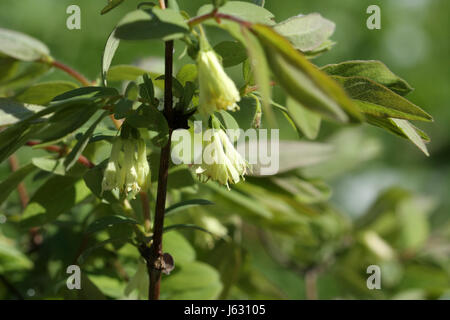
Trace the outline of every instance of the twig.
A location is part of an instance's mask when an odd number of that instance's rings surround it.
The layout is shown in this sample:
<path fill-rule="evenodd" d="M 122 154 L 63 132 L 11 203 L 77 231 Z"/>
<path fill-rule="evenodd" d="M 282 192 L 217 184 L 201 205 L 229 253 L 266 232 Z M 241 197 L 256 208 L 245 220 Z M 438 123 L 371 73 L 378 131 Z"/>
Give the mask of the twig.
<path fill-rule="evenodd" d="M 29 201 L 29 197 L 24 183 L 20 182 L 17 187 L 17 189 L 19 196 L 21 204 L 22 209 L 25 209 Z M 19 165 L 17 157 L 15 154 L 14 154 L 9 157 L 9 164 L 12 172 L 14 172 L 18 170 L 19 169 Z"/>
<path fill-rule="evenodd" d="M 62 147 L 54 145 L 49 145 L 51 146 L 46 146 L 42 148 L 48 151 L 58 153 L 63 156 L 64 152 L 67 152 Z M 81 164 L 88 168 L 92 168 L 96 165 L 93 163 L 83 155 L 80 155 L 77 161 Z M 34 146 L 40 144 L 40 142 L 34 141 L 29 141 L 25 144 L 28 146 Z"/>
<path fill-rule="evenodd" d="M 143 213 L 144 223 L 144 229 L 146 233 L 150 232 L 151 230 L 151 219 L 150 210 L 148 193 L 146 191 L 142 191 L 141 193 L 140 191 L 140 196 Z"/>
<path fill-rule="evenodd" d="M 158 300 L 160 293 L 161 272 L 164 264 L 163 259 L 162 243 L 166 200 L 167 192 L 168 172 L 170 157 L 172 128 L 173 122 L 173 111 L 172 106 L 173 102 L 172 91 L 173 57 L 174 41 L 167 41 L 165 44 L 165 72 L 164 113 L 168 121 L 170 127 L 169 132 L 169 137 L 166 146 L 162 148 L 160 158 L 160 163 L 155 213 L 153 229 L 153 242 L 150 249 L 150 255 L 147 261 L 147 267 L 150 279 L 149 294 L 149 300 Z M 164 1 L 160 1 L 162 10 L 165 7 Z"/>
<path fill-rule="evenodd" d="M 88 79 L 78 72 L 70 67 L 66 65 L 61 62 L 55 60 L 51 62 L 51 65 L 65 72 L 82 84 L 84 86 L 91 86 L 92 84 Z"/>
<path fill-rule="evenodd" d="M 244 27 L 248 28 L 251 27 L 252 23 L 231 15 L 218 12 L 217 8 L 211 12 L 200 16 L 195 17 L 187 21 L 187 23 L 191 28 L 207 20 L 212 19 L 216 19 L 216 20 L 219 24 L 221 19 L 232 21 L 237 23 Z"/>
<path fill-rule="evenodd" d="M 34 251 L 38 249 L 41 244 L 43 240 L 38 227 L 34 227 L 29 230 L 30 242 L 30 248 L 29 253 Z M 17 187 L 22 209 L 24 210 L 27 206 L 29 201 L 29 197 L 24 183 L 20 182 Z M 14 154 L 9 157 L 9 162 L 12 173 L 19 169 L 18 157 Z"/>

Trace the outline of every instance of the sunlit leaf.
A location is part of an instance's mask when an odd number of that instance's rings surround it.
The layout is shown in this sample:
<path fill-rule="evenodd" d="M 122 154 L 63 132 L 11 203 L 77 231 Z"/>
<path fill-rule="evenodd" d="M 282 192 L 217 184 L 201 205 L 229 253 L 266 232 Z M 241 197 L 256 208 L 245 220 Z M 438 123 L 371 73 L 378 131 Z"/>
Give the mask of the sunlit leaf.
<path fill-rule="evenodd" d="M 20 32 L 15 31 L 6 29 L 0 28 L 0 52 L 6 55 L 22 61 L 35 61 L 41 59 L 48 59 L 49 55 L 49 50 L 45 44 L 38 40 Z"/>

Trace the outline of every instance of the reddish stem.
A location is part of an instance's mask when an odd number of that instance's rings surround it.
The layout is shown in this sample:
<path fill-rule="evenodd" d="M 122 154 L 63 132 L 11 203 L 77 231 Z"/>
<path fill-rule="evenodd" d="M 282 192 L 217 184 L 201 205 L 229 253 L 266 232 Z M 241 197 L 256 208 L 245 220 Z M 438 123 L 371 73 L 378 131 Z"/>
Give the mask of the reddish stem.
<path fill-rule="evenodd" d="M 29 197 L 25 186 L 23 182 L 20 182 L 17 187 L 17 189 L 19 196 L 22 208 L 23 209 L 25 209 L 29 201 Z M 9 158 L 9 162 L 12 173 L 13 172 L 17 171 L 19 169 L 19 165 L 18 161 L 17 156 L 13 154 Z"/>
<path fill-rule="evenodd" d="M 143 191 L 141 192 L 140 193 L 140 197 L 142 206 L 144 221 L 144 228 L 145 232 L 150 232 L 151 230 L 151 221 L 150 210 L 148 193 L 144 191 Z"/>
<path fill-rule="evenodd" d="M 62 147 L 54 145 L 49 145 L 51 146 L 46 146 L 42 148 L 44 149 L 51 152 L 59 153 L 60 155 L 64 154 L 65 150 Z M 77 161 L 81 164 L 88 168 L 92 168 L 96 165 L 93 163 L 83 155 L 80 155 Z M 25 144 L 28 146 L 33 146 L 38 145 L 41 143 L 37 141 L 29 141 Z"/>
<path fill-rule="evenodd" d="M 248 21 L 246 21 L 240 18 L 227 14 L 221 13 L 216 9 L 211 12 L 200 16 L 195 17 L 191 19 L 187 22 L 190 27 L 194 27 L 194 26 L 212 18 L 216 19 L 217 22 L 220 23 L 220 19 L 223 19 L 235 22 L 239 24 L 244 27 L 248 28 L 251 27 L 252 23 Z"/>
<path fill-rule="evenodd" d="M 92 85 L 90 81 L 81 74 L 68 66 L 58 61 L 53 61 L 52 60 L 51 65 L 65 72 L 81 83 L 84 86 L 90 86 Z"/>
<path fill-rule="evenodd" d="M 155 211 L 155 216 L 153 228 L 153 241 L 150 249 L 150 253 L 147 262 L 148 273 L 150 278 L 149 295 L 149 300 L 158 300 L 160 295 L 161 272 L 164 264 L 163 259 L 163 251 L 162 247 L 164 220 L 165 214 L 165 207 L 167 192 L 168 174 L 171 146 L 171 139 L 173 119 L 174 115 L 172 106 L 173 102 L 172 90 L 173 62 L 174 41 L 167 41 L 165 44 L 165 70 L 164 113 L 169 123 L 170 128 L 168 141 L 165 147 L 161 150 L 157 192 Z M 160 7 L 164 9 L 165 5 Z"/>

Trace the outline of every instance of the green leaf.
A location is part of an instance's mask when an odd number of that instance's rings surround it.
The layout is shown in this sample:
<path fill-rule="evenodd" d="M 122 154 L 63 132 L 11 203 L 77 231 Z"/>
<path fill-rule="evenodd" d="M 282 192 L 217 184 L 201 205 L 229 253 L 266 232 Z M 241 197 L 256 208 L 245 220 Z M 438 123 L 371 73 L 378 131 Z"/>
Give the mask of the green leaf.
<path fill-rule="evenodd" d="M 330 50 L 335 44 L 337 43 L 331 40 L 325 40 L 324 43 L 315 49 L 311 51 L 306 51 L 302 53 L 309 59 L 313 59 Z"/>
<path fill-rule="evenodd" d="M 26 119 L 30 117 L 45 108 L 42 106 L 36 105 L 23 103 L 12 100 L 8 98 L 0 98 L 0 126 L 10 125 Z"/>
<path fill-rule="evenodd" d="M 306 15 L 299 15 L 288 19 L 274 26 L 274 30 L 289 40 L 293 44 L 296 49 L 303 51 L 313 51 L 320 47 L 334 32 L 335 28 L 335 24 L 332 22 L 324 18 L 319 13 L 313 13 Z"/>
<path fill-rule="evenodd" d="M 79 264 L 83 264 L 86 260 L 92 253 L 92 252 L 109 244 L 124 243 L 122 242 L 126 241 L 130 239 L 126 237 L 119 237 L 117 238 L 110 238 L 106 240 L 96 243 L 85 250 L 82 253 L 78 258 L 77 261 Z"/>
<path fill-rule="evenodd" d="M 202 199 L 189 199 L 191 200 L 187 200 L 179 202 L 171 206 L 165 210 L 165 215 L 170 215 L 175 214 L 175 213 L 195 206 L 214 205 L 214 203 L 208 200 Z"/>
<path fill-rule="evenodd" d="M 0 132 L 0 162 L 5 159 L 31 138 L 38 139 L 49 139 L 54 138 L 55 140 L 75 130 L 85 122 L 89 116 L 96 111 L 96 106 L 92 105 L 92 101 L 84 99 L 77 99 L 54 103 L 47 107 L 35 113 L 31 114 L 23 120 L 8 128 Z M 46 116 L 57 111 L 48 121 L 33 121 Z M 76 117 L 72 117 L 75 113 Z"/>
<path fill-rule="evenodd" d="M 387 118 L 386 117 L 406 119 L 409 120 L 432 121 L 433 119 L 430 115 L 423 110 L 406 99 L 387 88 L 367 78 L 361 77 L 347 77 L 333 76 L 333 79 L 341 83 L 349 95 L 354 99 L 361 112 L 377 117 Z"/>
<path fill-rule="evenodd" d="M 71 169 L 76 162 L 88 144 L 90 139 L 94 132 L 97 126 L 109 112 L 103 112 L 92 124 L 88 129 L 78 141 L 74 147 L 66 157 L 64 161 L 65 170 L 67 171 Z"/>
<path fill-rule="evenodd" d="M 149 74 L 149 72 L 145 70 L 135 66 L 129 65 L 115 65 L 110 68 L 107 73 L 107 80 L 110 81 L 134 81 L 145 74 Z M 150 72 L 150 75 L 155 76 L 151 74 Z"/>
<path fill-rule="evenodd" d="M 51 68 L 50 64 L 36 63 L 24 63 L 24 67 L 20 69 L 19 73 L 14 75 L 14 77 L 7 79 L 1 83 L 2 90 L 15 90 L 23 87 L 30 84 L 43 75 L 48 72 Z"/>
<path fill-rule="evenodd" d="M 242 211 L 255 218 L 259 220 L 262 218 L 265 219 L 271 219 L 273 216 L 272 212 L 264 205 L 259 202 L 255 202 L 254 199 L 243 193 L 233 190 L 228 190 L 220 186 L 216 183 L 206 183 L 206 186 L 212 190 L 217 197 L 217 203 L 222 204 L 224 198 L 231 203 L 230 206 L 235 207 L 239 207 Z"/>
<path fill-rule="evenodd" d="M 119 95 L 117 89 L 108 87 L 99 87 L 92 86 L 88 87 L 83 87 L 72 90 L 64 93 L 55 97 L 52 101 L 59 101 L 68 100 L 72 98 L 79 97 L 89 97 L 102 98 Z"/>
<path fill-rule="evenodd" d="M 264 114 L 267 118 L 269 124 L 274 127 L 276 126 L 276 119 L 272 109 L 271 110 L 270 104 L 272 92 L 270 81 L 270 71 L 267 59 L 263 49 L 256 37 L 244 28 L 242 33 L 246 41 L 245 45 L 247 49 L 251 65 L 251 70 L 253 71 L 255 84 L 258 86 L 258 91 L 261 96 L 261 100 Z"/>
<path fill-rule="evenodd" d="M 180 11 L 180 10 L 177 0 L 168 0 L 168 5 L 167 7 L 174 10 L 175 11 Z"/>
<path fill-rule="evenodd" d="M 168 140 L 169 127 L 166 119 L 163 114 L 154 107 L 153 106 L 141 105 L 135 112 L 128 116 L 126 121 L 132 126 L 136 128 L 147 128 L 156 134 L 152 138 L 152 142 L 156 145 L 162 147 L 166 145 Z"/>
<path fill-rule="evenodd" d="M 283 176 L 281 177 L 276 177 L 270 178 L 273 182 L 285 190 L 291 193 L 294 197 L 294 198 L 303 203 L 309 204 L 320 203 L 327 201 L 331 195 L 331 188 L 322 181 L 320 180 L 310 180 L 302 179 L 296 176 Z"/>
<path fill-rule="evenodd" d="M 367 122 L 372 125 L 379 127 L 388 131 L 394 134 L 403 138 L 409 139 L 401 129 L 399 129 L 397 125 L 393 122 L 391 118 L 379 118 L 368 115 L 366 118 Z M 418 128 L 411 124 L 409 125 L 413 126 L 418 135 L 426 142 L 430 142 L 430 139 L 428 135 L 424 132 Z"/>
<path fill-rule="evenodd" d="M 186 263 L 180 266 L 179 271 L 167 277 L 163 278 L 161 287 L 165 288 L 162 293 L 162 298 L 171 300 L 198 299 L 217 299 L 222 289 L 222 285 L 220 281 L 220 276 L 218 272 L 210 266 L 204 263 L 198 262 L 192 262 L 190 263 Z"/>
<path fill-rule="evenodd" d="M 59 139 L 77 130 L 93 116 L 97 111 L 99 106 L 92 103 L 84 105 L 82 103 L 75 108 L 66 109 L 57 111 L 52 117 L 50 117 L 46 125 L 40 132 L 35 134 L 36 138 L 41 140 L 41 142 L 45 142 Z"/>
<path fill-rule="evenodd" d="M 193 176 L 192 175 L 192 171 L 189 169 L 182 166 L 177 166 L 179 167 L 174 167 L 169 170 L 168 188 L 169 190 L 176 189 L 183 190 L 195 188 L 197 186 Z"/>
<path fill-rule="evenodd" d="M 30 139 L 35 136 L 36 132 L 39 132 L 45 124 L 41 123 L 30 125 L 29 124 L 20 122 L 0 132 L 0 163 L 2 162 Z M 33 116 L 29 117 L 32 118 Z"/>
<path fill-rule="evenodd" d="M 234 130 L 238 130 L 240 129 L 239 125 L 235 119 L 229 112 L 222 110 L 219 113 L 219 119 L 220 117 L 226 129 Z M 240 136 L 235 136 L 236 141 L 239 137 Z"/>
<path fill-rule="evenodd" d="M 234 41 L 224 41 L 214 46 L 214 51 L 219 54 L 222 58 L 222 63 L 225 68 L 234 66 L 239 64 L 243 62 L 247 59 L 247 53 L 245 48 L 240 42 Z"/>
<path fill-rule="evenodd" d="M 196 255 L 194 248 L 190 244 L 185 237 L 178 232 L 174 231 L 164 234 L 164 251 L 168 253 L 173 256 L 176 266 L 181 265 L 188 263 L 194 262 Z"/>
<path fill-rule="evenodd" d="M 348 77 L 364 77 L 376 82 L 388 88 L 398 94 L 404 96 L 412 91 L 414 89 L 404 80 L 396 75 L 382 62 L 374 60 L 362 61 L 364 60 L 356 60 L 354 61 L 350 61 L 334 64 L 327 65 L 322 68 L 327 74 L 335 76 Z"/>
<path fill-rule="evenodd" d="M 415 252 L 421 249 L 426 243 L 430 235 L 430 225 L 428 216 L 430 207 L 428 201 L 420 198 L 410 198 L 403 201 L 397 208 L 397 215 L 400 227 L 399 238 L 399 245 L 402 250 L 412 251 Z"/>
<path fill-rule="evenodd" d="M 115 34 L 116 30 L 114 30 L 109 36 L 106 43 L 103 53 L 102 60 L 102 81 L 104 86 L 108 85 L 107 84 L 107 75 L 111 65 L 112 61 L 117 50 L 120 44 L 120 40 L 115 37 Z"/>
<path fill-rule="evenodd" d="M 272 157 L 271 163 L 262 165 L 261 163 L 253 164 L 252 166 L 250 175 L 254 176 L 269 175 L 274 175 L 298 168 L 311 166 L 325 161 L 331 158 L 334 154 L 335 149 L 331 146 L 326 144 L 308 142 L 288 141 L 279 141 L 279 149 L 272 150 L 272 156 L 274 153 L 278 156 L 276 158 Z M 258 150 L 254 144 L 259 142 L 249 142 L 247 146 L 250 150 Z M 266 148 L 270 149 L 271 145 Z"/>
<path fill-rule="evenodd" d="M 269 11 L 260 6 L 248 2 L 236 1 L 228 1 L 225 5 L 218 9 L 220 13 L 232 15 L 253 23 L 259 23 L 271 25 L 274 24 L 274 15 Z M 196 15 L 201 15 L 209 13 L 214 9 L 212 4 L 208 4 L 201 7 Z M 230 23 L 224 20 L 222 23 Z"/>
<path fill-rule="evenodd" d="M 66 81 L 50 81 L 48 82 L 38 83 L 27 88 L 22 91 L 15 96 L 15 100 L 26 103 L 42 105 L 46 105 L 51 101 L 57 96 L 62 94 L 68 91 L 78 88 L 78 85 L 72 82 Z"/>
<path fill-rule="evenodd" d="M 107 0 L 109 1 L 108 5 L 103 8 L 101 12 L 102 15 L 107 13 L 113 9 L 119 6 L 124 0 Z"/>
<path fill-rule="evenodd" d="M 264 7 L 265 5 L 265 0 L 253 0 L 254 3 L 259 6 Z"/>
<path fill-rule="evenodd" d="M 175 97 L 180 98 L 182 97 L 184 93 L 184 89 L 182 84 L 179 82 L 177 78 L 173 77 L 172 78 L 172 92 Z M 161 84 L 162 89 L 164 89 L 165 79 L 165 75 L 159 75 L 155 80 L 155 85 L 159 86 L 158 85 L 158 82 L 162 83 Z"/>
<path fill-rule="evenodd" d="M 136 40 L 159 39 L 165 41 L 177 39 L 181 38 L 189 29 L 189 28 L 182 15 L 178 12 L 172 9 L 168 9 L 162 10 L 155 6 L 153 9 L 144 11 L 140 10 L 135 11 L 127 15 L 127 19 L 122 21 L 122 22 L 117 28 L 114 34 L 116 38 L 124 40 Z"/>
<path fill-rule="evenodd" d="M 22 61 L 35 61 L 41 59 L 48 59 L 50 54 L 47 46 L 38 40 L 31 37 L 25 34 L 16 31 L 0 28 L 0 52 L 6 55 Z"/>
<path fill-rule="evenodd" d="M 115 104 L 113 109 L 114 111 L 114 118 L 118 120 L 127 117 L 132 110 L 134 102 L 128 99 L 122 98 Z"/>
<path fill-rule="evenodd" d="M 197 66 L 194 64 L 185 64 L 179 71 L 176 77 L 176 79 L 180 82 L 182 86 L 185 86 L 187 82 L 193 82 L 197 79 L 198 73 Z"/>
<path fill-rule="evenodd" d="M 0 205 L 7 199 L 11 192 L 15 190 L 20 183 L 30 174 L 37 169 L 33 164 L 29 164 L 24 166 L 10 174 L 5 180 L 0 183 Z"/>
<path fill-rule="evenodd" d="M 54 220 L 61 214 L 70 212 L 74 205 L 90 194 L 83 181 L 78 181 L 78 178 L 63 176 L 52 176 L 38 189 L 31 199 L 22 216 L 21 225 L 24 227 L 38 226 L 50 222 Z"/>
<path fill-rule="evenodd" d="M 8 272 L 16 272 L 20 270 L 25 270 L 33 268 L 33 262 L 25 255 L 19 250 L 7 239 L 0 235 L 0 274 Z"/>
<path fill-rule="evenodd" d="M 140 95 L 141 97 L 147 101 L 152 105 L 156 104 L 155 103 L 155 91 L 153 83 L 151 79 L 147 74 L 143 74 L 143 83 L 139 85 L 140 91 L 139 89 Z"/>
<path fill-rule="evenodd" d="M 184 89 L 183 95 L 180 99 L 179 104 L 184 108 L 182 109 L 187 110 L 191 103 L 193 99 L 195 94 L 196 88 L 195 84 L 192 82 L 188 81 L 185 86 Z"/>
<path fill-rule="evenodd" d="M 127 99 L 132 100 L 134 101 L 138 99 L 139 93 L 139 89 L 135 81 L 130 81 L 127 86 L 125 91 L 124 95 Z"/>
<path fill-rule="evenodd" d="M 295 99 L 304 106 L 321 113 L 328 118 L 343 122 L 351 121 L 360 122 L 364 117 L 358 110 L 346 94 L 342 87 L 311 63 L 297 50 L 292 45 L 288 40 L 278 34 L 271 28 L 267 26 L 259 24 L 254 24 L 252 28 L 258 38 L 264 45 L 271 68 L 279 82 L 291 97 Z"/>
<path fill-rule="evenodd" d="M 316 139 L 320 129 L 321 121 L 321 117 L 317 114 L 310 111 L 293 99 L 288 96 L 287 103 L 287 108 L 291 117 L 297 126 L 303 133 L 307 138 L 312 140 Z"/>
<path fill-rule="evenodd" d="M 19 66 L 19 61 L 13 58 L 0 56 L 0 83 L 6 82 L 7 80 L 11 79 L 18 70 Z"/>
<path fill-rule="evenodd" d="M 415 144 L 426 156 L 430 156 L 429 155 L 428 151 L 424 142 L 413 126 L 407 121 L 402 119 L 391 119 L 394 124 L 407 136 L 409 140 Z"/>
<path fill-rule="evenodd" d="M 53 174 L 64 176 L 66 173 L 63 163 L 64 159 L 55 159 L 44 157 L 40 157 L 38 158 L 32 158 L 32 164 L 36 167 L 44 171 L 49 172 Z"/>
<path fill-rule="evenodd" d="M 139 223 L 135 220 L 124 216 L 116 215 L 111 215 L 103 217 L 102 217 L 96 220 L 89 225 L 86 229 L 86 233 L 94 233 L 111 227 L 118 224 L 129 224 L 133 225 Z"/>
<path fill-rule="evenodd" d="M 214 8 L 219 8 L 224 5 L 225 5 L 228 0 L 212 0 L 212 1 Z"/>
<path fill-rule="evenodd" d="M 125 289 L 124 294 L 128 297 L 134 290 L 138 290 L 138 299 L 144 299 L 148 296 L 149 280 L 146 263 L 141 258 L 138 263 L 137 270 L 128 283 Z M 164 242 L 166 248 L 166 239 L 165 237 Z"/>
<path fill-rule="evenodd" d="M 247 85 L 254 85 L 255 81 L 254 80 L 254 73 L 252 69 L 252 65 L 249 58 L 245 60 L 242 67 L 242 73 L 244 80 Z"/>

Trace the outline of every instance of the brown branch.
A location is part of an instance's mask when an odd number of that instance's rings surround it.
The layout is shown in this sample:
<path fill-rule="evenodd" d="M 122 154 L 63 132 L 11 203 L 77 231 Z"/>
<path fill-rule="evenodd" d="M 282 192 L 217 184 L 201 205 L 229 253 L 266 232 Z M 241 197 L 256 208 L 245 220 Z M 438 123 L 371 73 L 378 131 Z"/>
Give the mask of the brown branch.
<path fill-rule="evenodd" d="M 248 86 L 248 85 L 242 90 L 244 91 L 243 94 L 244 96 L 249 94 L 250 93 L 254 92 L 259 90 L 259 86 L 255 85 L 253 86 Z M 276 85 L 276 82 L 274 81 L 270 81 L 270 86 L 272 86 L 272 87 Z"/>
<path fill-rule="evenodd" d="M 51 64 L 52 66 L 61 70 L 65 72 L 82 84 L 84 86 L 91 86 L 92 84 L 88 79 L 78 72 L 70 67 L 58 61 L 52 61 Z"/>
<path fill-rule="evenodd" d="M 218 12 L 219 11 L 215 8 L 212 12 L 199 16 L 193 18 L 187 21 L 187 23 L 191 28 L 207 20 L 211 19 L 215 19 L 219 24 L 221 19 L 232 21 L 237 23 L 244 27 L 248 28 L 252 26 L 252 23 L 231 15 Z"/>
<path fill-rule="evenodd" d="M 150 210 L 148 193 L 146 191 L 142 191 L 141 193 L 140 191 L 140 196 L 143 213 L 144 223 L 144 229 L 146 233 L 150 232 L 151 230 L 151 219 Z"/>
<path fill-rule="evenodd" d="M 160 158 L 160 166 L 159 170 L 157 194 L 155 212 L 155 216 L 153 228 L 153 238 L 149 256 L 147 260 L 147 267 L 150 279 L 149 294 L 149 300 L 159 300 L 160 291 L 161 273 L 164 265 L 162 244 L 166 198 L 167 194 L 168 172 L 170 157 L 172 127 L 174 118 L 172 106 L 173 102 L 172 91 L 173 61 L 174 41 L 167 41 L 165 44 L 165 75 L 164 106 L 164 112 L 169 124 L 169 137 L 166 146 L 162 148 Z M 165 4 L 161 4 L 161 8 L 165 9 Z"/>
<path fill-rule="evenodd" d="M 51 152 L 59 153 L 61 156 L 67 152 L 68 151 L 59 146 L 53 145 L 49 145 L 51 146 L 44 146 L 43 149 L 44 149 Z M 93 163 L 83 155 L 80 155 L 77 161 L 81 164 L 88 168 L 92 168 L 96 165 Z M 38 145 L 41 143 L 37 141 L 29 141 L 25 144 L 28 146 L 33 146 Z"/>
<path fill-rule="evenodd" d="M 29 197 L 24 183 L 20 182 L 17 187 L 17 189 L 19 196 L 21 204 L 22 209 L 25 209 L 29 201 Z M 14 172 L 18 170 L 19 169 L 19 165 L 17 157 L 15 154 L 14 154 L 9 157 L 9 164 L 12 172 Z"/>

